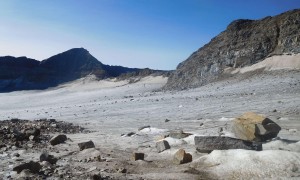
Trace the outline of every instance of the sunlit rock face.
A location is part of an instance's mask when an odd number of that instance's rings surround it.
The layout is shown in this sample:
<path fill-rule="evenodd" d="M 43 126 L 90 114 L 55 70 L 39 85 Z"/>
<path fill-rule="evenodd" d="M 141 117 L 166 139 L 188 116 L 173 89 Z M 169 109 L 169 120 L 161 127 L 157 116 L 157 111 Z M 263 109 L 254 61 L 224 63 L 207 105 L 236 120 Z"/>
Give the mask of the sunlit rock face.
<path fill-rule="evenodd" d="M 168 89 L 181 89 L 197 87 L 208 83 L 222 76 L 224 69 L 228 67 L 233 67 L 233 68 L 249 66 L 263 60 L 267 57 L 275 55 L 288 54 L 295 54 L 300 52 L 300 10 L 298 9 L 281 14 L 273 17 L 269 17 L 259 20 L 238 20 L 234 21 L 228 25 L 227 29 L 214 38 L 207 44 L 195 52 L 186 60 L 179 64 L 175 72 L 171 76 L 165 88 Z"/>

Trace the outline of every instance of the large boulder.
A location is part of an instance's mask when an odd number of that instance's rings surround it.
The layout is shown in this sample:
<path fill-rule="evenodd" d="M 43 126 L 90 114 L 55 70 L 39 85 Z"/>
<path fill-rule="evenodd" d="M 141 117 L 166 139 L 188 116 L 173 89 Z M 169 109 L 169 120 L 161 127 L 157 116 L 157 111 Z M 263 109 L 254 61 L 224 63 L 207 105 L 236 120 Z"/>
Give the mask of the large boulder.
<path fill-rule="evenodd" d="M 240 139 L 252 141 L 266 141 L 276 137 L 281 129 L 281 127 L 270 119 L 252 112 L 249 112 L 245 113 L 241 116 L 235 119 L 234 120 L 232 126 L 232 130 L 236 137 Z"/>
<path fill-rule="evenodd" d="M 188 153 L 186 153 L 184 149 L 179 149 L 174 155 L 173 159 L 173 163 L 176 164 L 182 164 L 192 162 L 192 155 Z"/>
<path fill-rule="evenodd" d="M 229 137 L 215 136 L 195 136 L 194 140 L 197 151 L 204 153 L 209 153 L 214 150 L 222 150 L 235 149 L 239 149 L 254 150 L 261 151 L 262 149 L 262 144 L 258 142 L 244 141 L 246 140 L 237 139 Z"/>

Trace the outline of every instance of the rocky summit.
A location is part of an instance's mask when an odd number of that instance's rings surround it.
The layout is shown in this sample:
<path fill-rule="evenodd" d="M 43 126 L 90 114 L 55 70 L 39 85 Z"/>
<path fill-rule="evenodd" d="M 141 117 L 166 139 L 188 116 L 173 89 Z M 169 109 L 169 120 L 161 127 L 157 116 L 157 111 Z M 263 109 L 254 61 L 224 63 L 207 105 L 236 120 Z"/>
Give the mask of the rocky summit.
<path fill-rule="evenodd" d="M 167 89 L 181 89 L 192 88 L 207 84 L 221 77 L 224 73 L 224 68 L 231 67 L 235 68 L 248 66 L 259 62 L 270 56 L 286 54 L 295 54 L 300 52 L 300 9 L 296 9 L 273 17 L 267 17 L 260 20 L 254 20 L 242 19 L 234 21 L 228 25 L 227 29 L 214 38 L 207 44 L 195 52 L 186 60 L 179 64 L 176 70 L 169 79 L 165 87 Z"/>
<path fill-rule="evenodd" d="M 95 76 L 99 79 L 114 77 L 120 77 L 120 78 L 136 76 L 144 76 L 156 73 L 166 73 L 166 72 L 157 70 L 147 69 L 130 68 L 119 66 L 112 66 L 103 64 L 93 56 L 85 48 L 74 48 L 51 57 L 43 61 L 39 61 L 25 57 L 12 57 L 10 56 L 0 57 L 0 92 L 7 92 L 19 90 L 45 89 L 51 87 L 57 86 L 57 85 L 91 75 Z"/>

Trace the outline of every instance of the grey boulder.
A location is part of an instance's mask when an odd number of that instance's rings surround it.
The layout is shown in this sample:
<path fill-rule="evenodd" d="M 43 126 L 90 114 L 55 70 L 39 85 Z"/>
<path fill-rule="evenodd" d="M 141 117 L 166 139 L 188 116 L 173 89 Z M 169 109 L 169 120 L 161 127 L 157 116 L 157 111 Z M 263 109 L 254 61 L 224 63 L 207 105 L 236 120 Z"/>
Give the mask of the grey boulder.
<path fill-rule="evenodd" d="M 253 142 L 240 139 L 233 138 L 229 137 L 213 136 L 195 136 L 194 140 L 197 151 L 204 153 L 209 153 L 214 150 L 220 150 L 237 149 L 241 149 L 252 150 L 261 151 L 262 149 L 262 144 L 258 142 Z"/>

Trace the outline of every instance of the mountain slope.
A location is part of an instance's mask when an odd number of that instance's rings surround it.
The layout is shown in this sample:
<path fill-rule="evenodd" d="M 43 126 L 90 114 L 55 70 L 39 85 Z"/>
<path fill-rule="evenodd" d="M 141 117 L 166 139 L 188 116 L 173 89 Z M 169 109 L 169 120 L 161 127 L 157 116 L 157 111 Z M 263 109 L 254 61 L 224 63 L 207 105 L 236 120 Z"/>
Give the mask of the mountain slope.
<path fill-rule="evenodd" d="M 254 64 L 263 60 L 267 57 L 280 54 L 289 53 L 300 53 L 300 10 L 298 9 L 281 14 L 273 17 L 269 17 L 259 20 L 238 20 L 234 21 L 228 26 L 226 30 L 214 38 L 207 44 L 195 52 L 186 60 L 178 65 L 177 69 L 170 77 L 165 87 L 167 89 L 181 89 L 197 87 L 208 83 L 220 77 L 226 67 L 243 67 Z"/>
<path fill-rule="evenodd" d="M 108 75 L 104 68 L 104 65 L 90 54 L 86 49 L 80 48 L 75 48 L 48 58 L 40 63 L 40 67 L 49 70 L 48 78 L 54 80 L 58 82 L 63 82 L 77 79 L 85 76 L 89 74 L 94 74 L 99 78 L 103 78 L 108 76 Z"/>
<path fill-rule="evenodd" d="M 122 67 L 123 66 L 114 66 L 104 65 L 94 57 L 84 48 L 74 48 L 62 53 L 58 54 L 40 62 L 36 60 L 23 57 L 18 58 L 9 56 L 0 57 L 0 92 L 6 92 L 18 90 L 43 89 L 56 86 L 63 83 L 81 78 L 91 74 L 96 76 L 98 79 L 102 79 L 112 77 L 117 77 L 124 74 L 135 75 L 134 73 L 138 74 L 145 70 L 143 69 Z M 152 73 L 158 71 L 152 70 Z"/>

